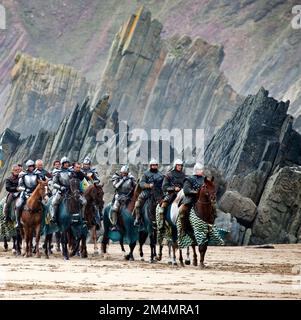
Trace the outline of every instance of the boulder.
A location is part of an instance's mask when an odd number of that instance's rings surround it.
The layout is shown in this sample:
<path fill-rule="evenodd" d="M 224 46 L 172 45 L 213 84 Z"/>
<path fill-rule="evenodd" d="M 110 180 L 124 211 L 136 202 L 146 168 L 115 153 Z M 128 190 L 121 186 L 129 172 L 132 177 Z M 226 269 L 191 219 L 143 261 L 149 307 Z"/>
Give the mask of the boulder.
<path fill-rule="evenodd" d="M 292 243 L 301 242 L 301 169 L 300 165 L 295 167 L 286 167 L 282 168 L 273 174 L 269 179 L 264 190 L 262 197 L 258 206 L 258 213 L 253 224 L 251 241 L 253 244 L 276 243 Z"/>
<path fill-rule="evenodd" d="M 231 213 L 232 216 L 236 217 L 238 221 L 242 224 L 247 226 L 251 224 L 255 217 L 256 213 L 256 206 L 250 198 L 244 197 L 236 191 L 226 191 L 220 200 L 219 205 L 220 209 L 225 212 Z"/>

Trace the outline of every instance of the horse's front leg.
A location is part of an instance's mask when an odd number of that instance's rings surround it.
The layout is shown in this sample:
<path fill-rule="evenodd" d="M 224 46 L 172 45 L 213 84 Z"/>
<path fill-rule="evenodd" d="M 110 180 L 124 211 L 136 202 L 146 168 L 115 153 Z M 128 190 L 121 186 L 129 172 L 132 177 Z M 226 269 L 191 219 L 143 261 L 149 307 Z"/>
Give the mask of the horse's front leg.
<path fill-rule="evenodd" d="M 159 261 L 163 260 L 162 259 L 163 244 L 160 244 L 159 247 L 159 253 L 157 259 Z"/>
<path fill-rule="evenodd" d="M 192 245 L 193 253 L 193 266 L 197 266 L 197 259 L 196 246 L 194 245 Z"/>
<path fill-rule="evenodd" d="M 7 238 L 5 235 L 3 241 L 4 239 L 4 251 L 7 252 L 8 250 L 8 243 Z"/>
<path fill-rule="evenodd" d="M 188 245 L 186 252 L 185 266 L 186 265 L 190 265 L 191 263 L 189 253 L 189 247 Z"/>
<path fill-rule="evenodd" d="M 144 261 L 144 259 L 143 246 L 147 238 L 148 234 L 145 232 L 141 231 L 139 234 L 139 249 L 140 257 L 141 261 Z"/>
<path fill-rule="evenodd" d="M 203 268 L 201 269 L 205 268 L 204 259 L 208 244 L 207 246 L 207 242 L 206 244 L 202 245 L 199 246 L 200 260 L 200 268 Z"/>
<path fill-rule="evenodd" d="M 27 257 L 32 257 L 32 251 L 33 235 L 33 231 L 32 227 L 29 227 L 28 230 L 27 248 Z"/>
<path fill-rule="evenodd" d="M 81 241 L 81 258 L 87 258 L 88 256 L 86 242 L 86 237 L 84 236 L 82 236 Z"/>
<path fill-rule="evenodd" d="M 39 222 L 36 227 L 35 229 L 36 237 L 36 257 L 39 258 L 41 257 L 39 245 L 41 234 L 41 222 Z"/>
<path fill-rule="evenodd" d="M 185 266 L 183 260 L 182 249 L 179 249 L 179 258 L 180 264 L 183 268 Z"/>
<path fill-rule="evenodd" d="M 94 246 L 94 254 L 97 254 L 95 255 L 99 254 L 99 249 L 97 243 L 97 238 L 96 225 L 93 225 L 92 228 L 92 238 Z"/>

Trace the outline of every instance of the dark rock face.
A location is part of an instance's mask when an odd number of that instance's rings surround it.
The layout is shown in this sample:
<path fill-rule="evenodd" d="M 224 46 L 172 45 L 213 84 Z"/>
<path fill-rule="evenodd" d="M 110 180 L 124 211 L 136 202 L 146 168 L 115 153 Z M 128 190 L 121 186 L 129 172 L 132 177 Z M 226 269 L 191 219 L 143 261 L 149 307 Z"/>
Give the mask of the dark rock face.
<path fill-rule="evenodd" d="M 0 126 L 1 131 L 8 127 L 21 133 L 22 137 L 26 137 L 37 132 L 41 128 L 55 133 L 65 115 L 69 114 L 75 104 L 83 101 L 89 90 L 90 85 L 86 81 L 84 77 L 80 76 L 78 72 L 67 66 L 51 64 L 41 59 L 34 58 L 25 54 L 18 53 L 15 58 L 15 64 L 11 74 L 12 84 L 9 97 L 4 108 L 3 117 Z"/>
<path fill-rule="evenodd" d="M 301 167 L 284 167 L 272 175 L 269 179 L 266 185 L 258 207 L 258 213 L 253 226 L 253 234 L 251 238 L 251 243 L 292 243 L 301 242 Z"/>

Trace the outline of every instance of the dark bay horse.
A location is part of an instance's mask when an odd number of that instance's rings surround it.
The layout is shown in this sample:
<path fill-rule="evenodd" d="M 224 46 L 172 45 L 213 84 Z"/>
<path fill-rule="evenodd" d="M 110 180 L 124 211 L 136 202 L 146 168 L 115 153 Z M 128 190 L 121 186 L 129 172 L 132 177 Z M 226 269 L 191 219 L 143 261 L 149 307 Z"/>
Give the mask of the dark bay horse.
<path fill-rule="evenodd" d="M 220 245 L 224 245 L 224 242 L 222 238 L 219 230 L 214 224 L 215 217 L 216 213 L 215 205 L 216 201 L 216 192 L 214 182 L 214 177 L 210 181 L 206 176 L 203 186 L 200 188 L 195 205 L 190 214 L 189 220 L 193 229 L 195 239 L 198 246 L 199 251 L 200 255 L 200 267 L 203 268 L 205 267 L 204 262 L 205 255 L 207 248 L 209 242 L 213 244 Z M 194 254 L 194 266 L 196 263 L 196 257 L 195 246 L 193 246 Z"/>
<path fill-rule="evenodd" d="M 47 185 L 47 181 L 39 181 L 37 186 L 31 195 L 27 200 L 25 205 L 22 211 L 20 220 L 22 225 L 21 232 L 23 240 L 25 240 L 26 246 L 25 252 L 25 256 L 28 257 L 32 256 L 32 246 L 33 234 L 35 231 L 36 241 L 36 257 L 40 257 L 39 244 L 41 232 L 41 228 L 43 212 L 43 207 L 42 200 L 46 194 Z"/>
<path fill-rule="evenodd" d="M 117 219 L 117 224 L 119 228 L 119 231 L 110 231 L 110 228 L 112 225 L 109 217 L 112 203 L 108 205 L 104 210 L 103 217 L 103 221 L 104 231 L 102 243 L 102 254 L 107 256 L 107 246 L 110 240 L 115 241 L 119 241 L 121 246 L 122 252 L 125 252 L 124 245 L 123 246 L 125 240 L 129 244 L 130 252 L 125 257 L 126 260 L 133 261 L 134 259 L 133 251 L 134 251 L 137 241 L 139 237 L 138 229 L 134 225 L 134 219 L 132 213 L 136 201 L 141 191 L 137 183 L 134 191 L 132 196 L 129 202 L 123 204 L 120 208 L 120 212 Z"/>
<path fill-rule="evenodd" d="M 87 222 L 87 226 L 90 231 L 92 235 L 92 239 L 94 244 L 94 254 L 98 254 L 97 237 L 96 229 L 97 227 L 97 214 L 96 210 L 98 209 L 99 213 L 101 213 L 103 209 L 104 203 L 103 198 L 104 194 L 103 187 L 101 184 L 93 183 L 95 184 L 92 184 L 85 190 L 84 195 L 87 201 L 87 205 L 86 206 L 84 216 L 85 214 L 85 219 Z"/>

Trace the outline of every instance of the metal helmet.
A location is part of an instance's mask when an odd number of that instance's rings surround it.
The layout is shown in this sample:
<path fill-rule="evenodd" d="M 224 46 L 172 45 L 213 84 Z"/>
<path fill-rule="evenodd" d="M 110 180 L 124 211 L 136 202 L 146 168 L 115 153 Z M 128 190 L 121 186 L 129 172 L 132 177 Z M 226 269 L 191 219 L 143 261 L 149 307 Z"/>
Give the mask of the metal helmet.
<path fill-rule="evenodd" d="M 86 164 L 91 165 L 91 160 L 87 155 L 83 161 L 83 164 Z"/>
<path fill-rule="evenodd" d="M 60 163 L 61 161 L 61 165 L 62 165 L 67 162 L 71 163 L 70 162 L 69 159 L 65 156 L 61 159 Z"/>
<path fill-rule="evenodd" d="M 154 158 L 153 157 L 149 163 L 149 166 L 154 165 L 158 165 L 158 161 Z"/>
<path fill-rule="evenodd" d="M 194 166 L 193 171 L 193 175 L 196 175 L 197 173 L 197 171 L 202 170 L 203 170 L 203 165 L 200 163 L 196 163 Z"/>
<path fill-rule="evenodd" d="M 126 165 L 125 165 L 121 167 L 120 172 L 121 173 L 129 173 L 129 167 Z"/>
<path fill-rule="evenodd" d="M 174 161 L 173 168 L 174 169 L 175 169 L 177 165 L 182 165 L 182 167 L 184 163 L 183 162 L 181 159 L 177 159 Z"/>
<path fill-rule="evenodd" d="M 26 163 L 26 167 L 28 168 L 30 166 L 34 166 L 35 164 L 33 160 L 28 160 Z"/>

